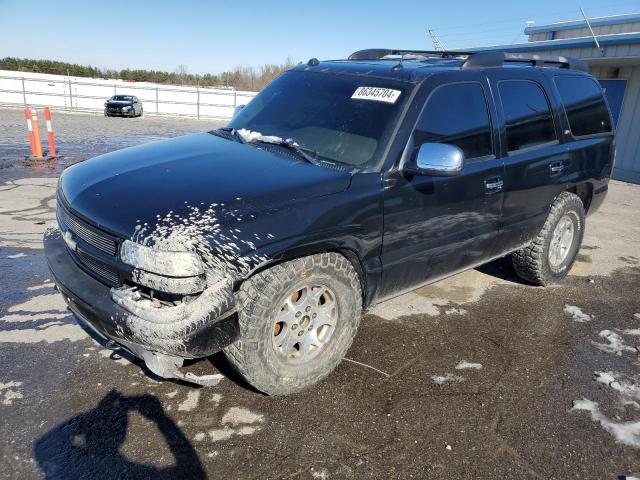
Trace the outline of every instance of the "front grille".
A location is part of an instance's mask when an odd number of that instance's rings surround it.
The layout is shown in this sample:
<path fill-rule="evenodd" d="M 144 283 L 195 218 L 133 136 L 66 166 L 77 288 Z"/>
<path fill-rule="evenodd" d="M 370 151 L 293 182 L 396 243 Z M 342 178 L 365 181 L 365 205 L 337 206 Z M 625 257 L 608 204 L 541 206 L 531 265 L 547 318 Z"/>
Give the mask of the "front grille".
<path fill-rule="evenodd" d="M 109 282 L 114 286 L 120 284 L 118 273 L 111 267 L 95 259 L 80 249 L 77 249 L 76 253 L 78 258 L 85 267 L 91 271 Z"/>
<path fill-rule="evenodd" d="M 118 249 L 118 239 L 82 220 L 68 211 L 58 197 L 57 219 L 62 231 L 68 231 L 77 241 L 81 240 L 85 243 L 77 245 L 72 254 L 73 258 L 85 271 L 104 283 L 114 286 L 118 286 L 122 283 L 117 268 L 111 264 L 110 258 L 115 259 Z M 86 244 L 103 253 L 94 253 L 82 246 Z M 109 258 L 103 255 L 107 254 Z"/>
<path fill-rule="evenodd" d="M 116 255 L 118 246 L 116 240 L 110 237 L 96 229 L 88 225 L 81 220 L 67 212 L 64 208 L 59 208 L 62 218 L 62 220 L 71 232 L 83 240 L 88 244 L 110 255 L 114 256 Z"/>

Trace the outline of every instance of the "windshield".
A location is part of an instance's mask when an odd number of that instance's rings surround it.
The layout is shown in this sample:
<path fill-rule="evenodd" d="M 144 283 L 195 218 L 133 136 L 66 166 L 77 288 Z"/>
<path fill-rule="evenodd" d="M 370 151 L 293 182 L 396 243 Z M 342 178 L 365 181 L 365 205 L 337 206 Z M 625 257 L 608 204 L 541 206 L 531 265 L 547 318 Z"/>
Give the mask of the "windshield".
<path fill-rule="evenodd" d="M 115 95 L 111 97 L 111 100 L 118 101 L 132 101 L 132 96 L 119 95 Z"/>
<path fill-rule="evenodd" d="M 319 160 L 361 167 L 375 164 L 386 144 L 404 101 L 408 84 L 390 79 L 386 80 L 347 75 L 321 74 L 311 72 L 289 71 L 282 75 L 263 90 L 229 123 L 229 127 L 237 130 L 244 129 L 264 135 L 290 139 L 306 151 L 313 152 Z"/>

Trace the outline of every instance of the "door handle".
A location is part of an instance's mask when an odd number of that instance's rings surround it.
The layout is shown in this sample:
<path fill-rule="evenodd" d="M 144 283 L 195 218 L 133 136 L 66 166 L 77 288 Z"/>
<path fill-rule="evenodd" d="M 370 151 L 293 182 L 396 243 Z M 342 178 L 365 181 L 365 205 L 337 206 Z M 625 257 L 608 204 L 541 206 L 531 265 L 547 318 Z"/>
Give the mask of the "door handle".
<path fill-rule="evenodd" d="M 556 162 L 551 164 L 550 165 L 550 170 L 552 175 L 557 175 L 563 172 L 564 168 L 565 167 L 563 162 Z"/>
<path fill-rule="evenodd" d="M 485 179 L 485 183 L 486 193 L 495 193 L 501 191 L 503 187 L 504 183 L 502 178 L 500 177 L 497 177 L 486 180 Z"/>

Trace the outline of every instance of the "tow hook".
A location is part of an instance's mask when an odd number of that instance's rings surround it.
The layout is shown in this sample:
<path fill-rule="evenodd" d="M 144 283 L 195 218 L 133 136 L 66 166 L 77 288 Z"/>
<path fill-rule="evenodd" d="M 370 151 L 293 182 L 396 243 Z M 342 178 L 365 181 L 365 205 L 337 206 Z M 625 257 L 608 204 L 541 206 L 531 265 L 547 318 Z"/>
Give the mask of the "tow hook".
<path fill-rule="evenodd" d="M 184 358 L 176 357 L 160 354 L 156 352 L 144 351 L 142 355 L 147 368 L 155 374 L 166 379 L 178 379 L 190 383 L 202 386 L 216 386 L 225 376 L 221 374 L 202 375 L 198 376 L 190 372 L 184 373 L 178 369 L 183 366 Z"/>

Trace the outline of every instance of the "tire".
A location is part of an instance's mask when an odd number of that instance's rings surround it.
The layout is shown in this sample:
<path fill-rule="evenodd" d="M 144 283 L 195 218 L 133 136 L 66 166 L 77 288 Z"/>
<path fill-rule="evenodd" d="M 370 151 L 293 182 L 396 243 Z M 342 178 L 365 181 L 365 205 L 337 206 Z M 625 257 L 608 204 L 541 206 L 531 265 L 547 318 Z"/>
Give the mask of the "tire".
<path fill-rule="evenodd" d="M 574 263 L 581 245 L 584 234 L 585 218 L 584 205 L 577 195 L 567 192 L 562 192 L 554 201 L 544 225 L 535 239 L 528 245 L 512 254 L 512 261 L 516 274 L 521 278 L 535 285 L 545 286 L 560 281 L 568 274 Z M 569 245 L 565 247 L 568 238 L 572 238 Z M 564 232 L 559 240 L 558 235 Z"/>
<path fill-rule="evenodd" d="M 109 115 L 106 109 L 104 111 L 104 115 L 105 117 L 109 117 Z"/>
<path fill-rule="evenodd" d="M 141 107 L 138 117 L 142 117 L 143 115 L 143 110 Z"/>
<path fill-rule="evenodd" d="M 335 369 L 351 345 L 359 323 L 362 309 L 362 292 L 359 278 L 351 263 L 344 257 L 336 253 L 324 253 L 297 259 L 277 265 L 250 278 L 241 285 L 238 295 L 240 336 L 238 340 L 224 349 L 227 359 L 237 372 L 250 384 L 258 390 L 269 395 L 285 395 L 298 392 L 318 382 Z M 303 350 L 303 342 L 317 342 L 317 347 L 310 346 L 308 352 Z M 322 325 L 322 317 L 335 323 Z M 303 338 L 297 345 L 293 343 Z M 321 337 L 325 343 L 320 344 Z"/>

